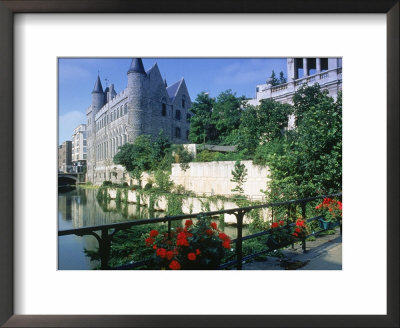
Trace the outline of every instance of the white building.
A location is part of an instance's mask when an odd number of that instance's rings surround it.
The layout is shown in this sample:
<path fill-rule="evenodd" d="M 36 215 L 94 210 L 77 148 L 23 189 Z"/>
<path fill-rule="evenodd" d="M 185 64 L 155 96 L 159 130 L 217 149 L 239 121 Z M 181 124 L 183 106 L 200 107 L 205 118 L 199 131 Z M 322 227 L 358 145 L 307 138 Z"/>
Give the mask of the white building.
<path fill-rule="evenodd" d="M 319 84 L 322 90 L 327 90 L 330 96 L 336 100 L 338 92 L 342 89 L 342 58 L 287 58 L 287 83 L 272 86 L 270 83 L 262 84 L 256 86 L 256 98 L 247 100 L 248 104 L 256 106 L 259 105 L 261 100 L 271 98 L 282 103 L 292 103 L 293 96 L 300 87 L 305 84 L 310 86 L 316 83 Z M 293 126 L 294 119 L 292 116 L 289 122 L 289 127 Z"/>
<path fill-rule="evenodd" d="M 86 166 L 87 154 L 87 129 L 86 124 L 80 124 L 74 129 L 74 133 L 72 136 L 72 164 L 76 172 L 82 172 L 81 166 Z"/>

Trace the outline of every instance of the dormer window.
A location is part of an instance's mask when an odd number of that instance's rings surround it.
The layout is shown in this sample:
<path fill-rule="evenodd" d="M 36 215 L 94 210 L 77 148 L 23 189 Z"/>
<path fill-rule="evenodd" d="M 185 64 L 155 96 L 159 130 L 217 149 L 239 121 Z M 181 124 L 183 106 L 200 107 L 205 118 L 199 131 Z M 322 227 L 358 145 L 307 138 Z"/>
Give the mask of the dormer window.
<path fill-rule="evenodd" d="M 184 96 L 182 96 L 182 108 L 185 108 L 186 102 L 185 104 L 186 100 L 186 97 Z"/>

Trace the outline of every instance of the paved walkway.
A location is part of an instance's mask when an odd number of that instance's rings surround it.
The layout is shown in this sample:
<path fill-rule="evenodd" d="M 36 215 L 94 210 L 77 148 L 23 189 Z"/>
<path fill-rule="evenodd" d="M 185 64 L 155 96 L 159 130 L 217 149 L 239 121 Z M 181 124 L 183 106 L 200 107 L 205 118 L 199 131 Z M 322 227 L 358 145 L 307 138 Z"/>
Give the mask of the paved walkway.
<path fill-rule="evenodd" d="M 317 237 L 315 241 L 307 241 L 306 246 L 307 252 L 303 253 L 300 242 L 292 249 L 291 247 L 281 250 L 281 251 L 284 256 L 283 258 L 273 257 L 269 257 L 264 261 L 256 261 L 243 264 L 243 270 L 327 270 L 342 270 L 342 237 L 339 232 L 338 227 L 334 235 L 321 235 Z"/>

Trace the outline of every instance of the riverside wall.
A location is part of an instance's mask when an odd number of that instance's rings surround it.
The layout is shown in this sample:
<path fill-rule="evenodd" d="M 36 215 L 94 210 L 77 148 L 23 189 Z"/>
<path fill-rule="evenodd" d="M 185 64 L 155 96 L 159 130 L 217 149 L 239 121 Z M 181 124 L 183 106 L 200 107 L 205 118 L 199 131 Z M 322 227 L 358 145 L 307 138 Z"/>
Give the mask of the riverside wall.
<path fill-rule="evenodd" d="M 206 197 L 188 197 L 183 199 L 182 206 L 182 210 L 184 214 L 199 213 L 209 211 L 215 211 L 231 209 L 240 207 L 234 201 L 228 200 L 218 199 L 211 201 Z M 149 195 L 141 194 L 129 189 L 127 195 L 129 203 L 137 203 L 137 196 L 140 196 L 140 204 L 149 207 L 150 198 Z M 157 198 L 154 205 L 154 210 L 159 211 L 167 211 L 167 197 L 162 195 Z M 230 224 L 236 224 L 236 217 L 232 214 L 224 214 L 224 222 Z M 270 219 L 270 211 L 266 208 L 261 210 L 261 215 L 265 221 Z M 116 197 L 117 189 L 108 189 L 108 193 L 111 199 L 115 199 Z M 245 215 L 244 220 L 244 224 L 249 224 L 251 219 Z M 124 201 L 125 194 L 121 189 L 121 197 Z M 210 208 L 205 208 L 207 203 Z"/>
<path fill-rule="evenodd" d="M 185 171 L 181 169 L 180 164 L 172 164 L 172 173 L 170 177 L 175 185 L 182 185 L 185 189 L 193 192 L 199 195 L 203 194 L 208 195 L 222 195 L 229 196 L 233 194 L 231 190 L 237 186 L 235 182 L 229 181 L 233 178 L 232 173 L 234 169 L 235 161 L 216 161 L 212 162 L 193 162 L 189 163 L 189 168 Z M 269 171 L 267 167 L 255 165 L 251 160 L 240 162 L 245 165 L 247 172 L 246 181 L 243 186 L 244 194 L 250 199 L 263 201 L 265 194 L 260 190 L 265 190 L 267 186 Z"/>

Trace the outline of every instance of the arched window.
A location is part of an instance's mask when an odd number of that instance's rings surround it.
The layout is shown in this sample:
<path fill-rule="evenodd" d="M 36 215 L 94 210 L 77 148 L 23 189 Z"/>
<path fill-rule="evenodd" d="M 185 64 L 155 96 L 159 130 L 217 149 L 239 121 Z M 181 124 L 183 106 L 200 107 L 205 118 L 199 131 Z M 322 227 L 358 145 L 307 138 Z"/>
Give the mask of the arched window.
<path fill-rule="evenodd" d="M 121 105 L 120 110 L 120 117 L 124 116 L 123 115 L 123 108 Z"/>
<path fill-rule="evenodd" d="M 166 104 L 164 103 L 162 103 L 162 116 L 166 116 L 166 112 L 167 112 L 166 108 Z"/>
<path fill-rule="evenodd" d="M 125 104 L 124 107 L 124 114 L 127 114 L 127 104 Z"/>
<path fill-rule="evenodd" d="M 182 97 L 182 108 L 185 108 L 186 102 L 186 97 L 184 94 Z"/>
<path fill-rule="evenodd" d="M 117 118 L 118 120 L 119 116 L 119 110 L 118 109 L 116 110 L 117 114 L 116 112 Z"/>
<path fill-rule="evenodd" d="M 180 138 L 181 136 L 181 129 L 178 127 L 176 127 L 175 130 L 175 137 Z"/>
<path fill-rule="evenodd" d="M 180 120 L 181 118 L 181 111 L 180 110 L 176 110 L 175 114 L 176 112 L 175 118 L 176 120 Z"/>

